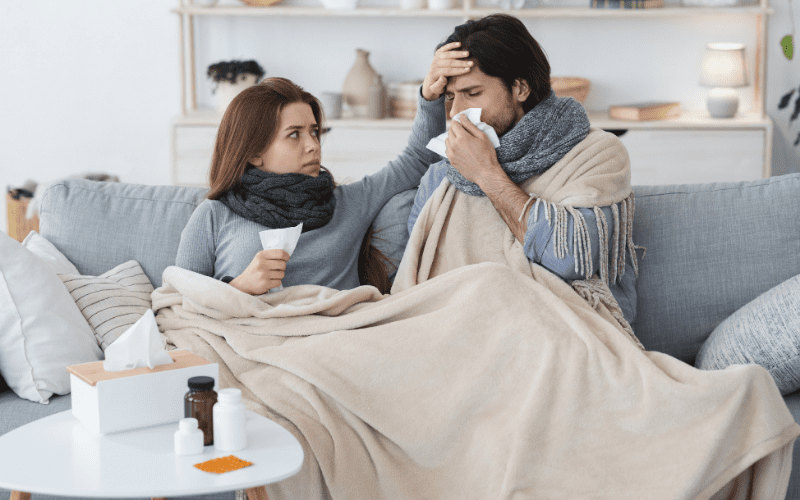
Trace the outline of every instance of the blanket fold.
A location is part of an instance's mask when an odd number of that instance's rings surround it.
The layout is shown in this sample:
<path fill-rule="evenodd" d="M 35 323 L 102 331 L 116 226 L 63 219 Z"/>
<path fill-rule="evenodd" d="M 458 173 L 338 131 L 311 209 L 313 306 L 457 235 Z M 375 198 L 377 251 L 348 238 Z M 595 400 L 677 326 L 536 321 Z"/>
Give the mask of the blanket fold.
<path fill-rule="evenodd" d="M 285 426 L 302 444 L 306 459 L 300 474 L 266 488 L 271 499 L 542 499 L 561 498 L 654 499 L 780 499 L 787 489 L 794 440 L 800 432 L 768 371 L 757 365 L 742 365 L 715 372 L 701 371 L 665 354 L 646 351 L 613 311 L 615 303 L 598 273 L 572 286 L 528 259 L 487 198 L 461 195 L 445 180 L 425 206 L 411 236 L 390 296 L 366 286 L 343 292 L 310 284 L 254 298 L 207 276 L 170 266 L 163 273 L 163 285 L 151 294 L 158 325 L 171 346 L 186 348 L 221 366 L 219 387 L 239 387 L 248 408 Z M 629 198 L 626 159 L 614 153 L 609 137 L 590 133 L 559 169 L 552 168 L 526 185 L 526 190 L 565 208 L 603 206 Z M 631 204 L 612 235 L 611 254 L 629 246 Z"/>

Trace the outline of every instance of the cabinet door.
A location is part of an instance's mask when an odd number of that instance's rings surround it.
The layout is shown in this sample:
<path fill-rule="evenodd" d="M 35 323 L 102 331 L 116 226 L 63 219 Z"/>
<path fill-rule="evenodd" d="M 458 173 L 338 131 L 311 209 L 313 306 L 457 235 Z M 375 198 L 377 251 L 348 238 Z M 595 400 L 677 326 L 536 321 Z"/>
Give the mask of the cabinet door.
<path fill-rule="evenodd" d="M 764 159 L 765 136 L 763 130 L 630 130 L 619 138 L 630 152 L 632 185 L 676 184 L 749 181 L 762 178 Z"/>
<path fill-rule="evenodd" d="M 173 181 L 176 185 L 207 187 L 210 164 L 217 133 L 217 127 L 211 126 L 180 125 L 173 128 L 174 149 L 173 154 Z"/>
<path fill-rule="evenodd" d="M 322 144 L 322 164 L 330 170 L 336 180 L 341 183 L 358 180 L 365 176 L 376 172 L 383 168 L 388 162 L 396 158 L 405 149 L 411 131 L 411 127 L 385 128 L 362 128 L 338 127 L 334 126 L 324 137 Z"/>

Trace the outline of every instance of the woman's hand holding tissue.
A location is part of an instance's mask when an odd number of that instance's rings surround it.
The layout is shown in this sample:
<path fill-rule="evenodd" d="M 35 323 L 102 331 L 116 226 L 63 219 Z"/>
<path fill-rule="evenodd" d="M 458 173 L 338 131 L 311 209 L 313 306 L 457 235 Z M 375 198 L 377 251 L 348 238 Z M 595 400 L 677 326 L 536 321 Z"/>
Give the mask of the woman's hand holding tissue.
<path fill-rule="evenodd" d="M 286 265 L 290 257 L 289 253 L 282 249 L 272 249 L 259 251 L 245 270 L 237 277 L 230 282 L 230 285 L 243 292 L 253 295 L 262 295 L 272 289 L 280 286 L 281 282 L 285 275 Z"/>
<path fill-rule="evenodd" d="M 470 54 L 466 51 L 455 50 L 460 46 L 460 42 L 452 42 L 443 46 L 436 51 L 428 73 L 423 81 L 422 90 L 422 94 L 425 99 L 429 101 L 435 101 L 444 93 L 446 86 L 448 77 L 465 74 L 468 73 L 474 62 L 462 60 Z"/>
<path fill-rule="evenodd" d="M 501 176 L 508 179 L 497 158 L 495 147 L 488 136 L 467 118 L 462 115 L 457 119 L 453 119 L 445 144 L 447 157 L 451 164 L 455 168 L 468 180 L 476 184 L 485 191 L 484 185 L 492 179 Z"/>

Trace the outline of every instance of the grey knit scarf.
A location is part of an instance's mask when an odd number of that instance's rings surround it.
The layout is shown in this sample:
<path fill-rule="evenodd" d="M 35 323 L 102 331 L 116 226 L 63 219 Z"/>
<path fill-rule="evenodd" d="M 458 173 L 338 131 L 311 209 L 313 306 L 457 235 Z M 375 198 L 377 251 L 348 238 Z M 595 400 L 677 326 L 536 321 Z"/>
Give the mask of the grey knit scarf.
<path fill-rule="evenodd" d="M 590 123 L 582 104 L 571 98 L 557 98 L 552 90 L 550 95 L 525 114 L 517 124 L 500 138 L 500 146 L 496 149 L 498 161 L 512 182 L 519 184 L 532 176 L 543 172 L 553 165 L 588 135 Z M 474 183 L 464 177 L 446 160 L 448 167 L 447 178 L 461 191 L 472 196 L 485 196 L 484 192 Z"/>
<path fill-rule="evenodd" d="M 335 187 L 333 177 L 325 170 L 321 170 L 317 177 L 296 173 L 277 174 L 263 171 L 249 164 L 240 180 L 218 199 L 235 213 L 249 220 L 257 222 L 272 229 L 292 227 L 303 222 L 303 232 L 324 226 L 332 218 L 336 202 L 333 192 Z"/>

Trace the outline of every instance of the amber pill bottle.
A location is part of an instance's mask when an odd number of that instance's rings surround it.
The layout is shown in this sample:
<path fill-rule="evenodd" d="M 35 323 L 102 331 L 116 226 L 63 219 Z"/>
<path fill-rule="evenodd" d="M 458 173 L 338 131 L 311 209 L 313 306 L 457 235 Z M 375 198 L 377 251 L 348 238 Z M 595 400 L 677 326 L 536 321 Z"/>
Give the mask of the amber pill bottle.
<path fill-rule="evenodd" d="M 208 446 L 213 444 L 213 407 L 217 400 L 217 394 L 213 389 L 215 381 L 212 377 L 206 376 L 196 376 L 188 379 L 189 391 L 185 394 L 184 401 L 184 418 L 193 418 L 197 419 L 199 429 L 203 432 L 204 440 L 204 446 Z"/>

